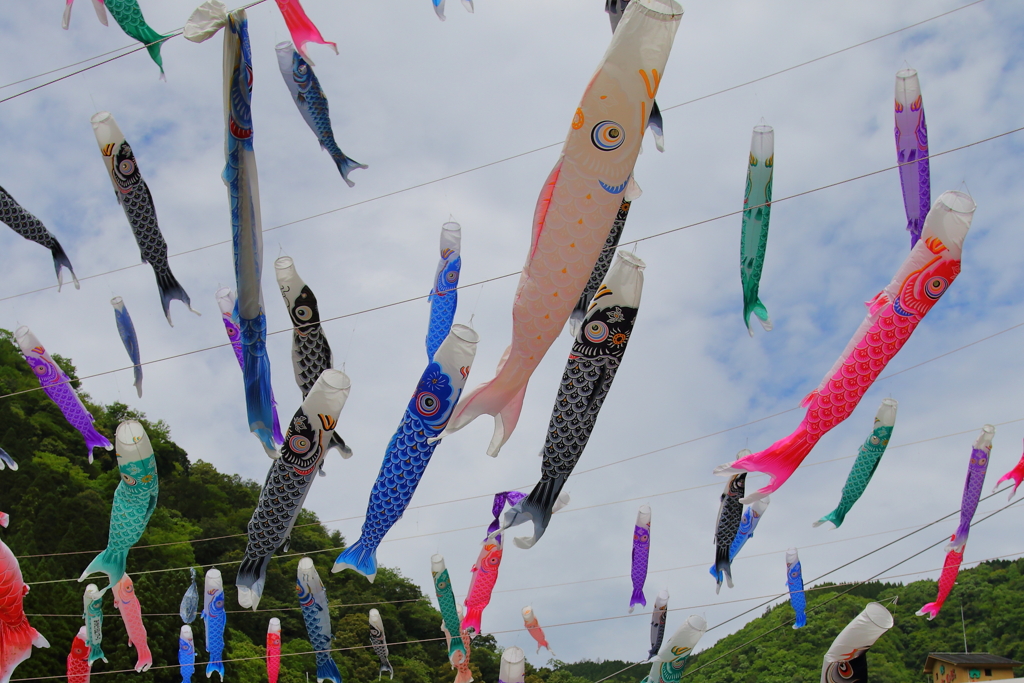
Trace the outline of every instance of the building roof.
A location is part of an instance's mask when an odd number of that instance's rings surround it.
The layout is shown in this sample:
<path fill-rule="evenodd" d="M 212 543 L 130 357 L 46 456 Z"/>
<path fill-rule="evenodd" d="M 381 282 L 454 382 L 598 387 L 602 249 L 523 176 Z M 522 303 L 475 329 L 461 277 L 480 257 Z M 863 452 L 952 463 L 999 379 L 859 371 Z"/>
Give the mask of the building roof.
<path fill-rule="evenodd" d="M 1006 668 L 1020 666 L 1024 663 L 996 655 L 985 653 L 945 653 L 938 652 L 929 654 L 925 662 L 924 673 L 931 673 L 936 661 L 963 666 L 977 666 Z"/>

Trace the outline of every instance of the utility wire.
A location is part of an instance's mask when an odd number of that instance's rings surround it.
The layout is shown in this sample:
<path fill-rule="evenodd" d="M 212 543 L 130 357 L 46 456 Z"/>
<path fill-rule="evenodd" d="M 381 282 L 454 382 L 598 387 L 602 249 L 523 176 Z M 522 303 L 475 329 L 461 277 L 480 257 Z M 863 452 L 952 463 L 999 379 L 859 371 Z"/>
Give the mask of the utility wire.
<path fill-rule="evenodd" d="M 406 192 L 441 182 L 561 145 L 561 141 L 535 148 L 461 171 L 329 210 L 283 223 L 263 230 L 266 232 L 293 225 Z M 985 0 L 976 0 L 958 8 L 839 50 L 737 85 L 678 104 L 663 108 L 662 112 L 674 109 L 743 87 L 807 65 L 910 29 L 978 4 Z M 171 258 L 231 243 L 231 240 L 224 240 L 170 255 Z M 139 267 L 142 263 L 136 263 L 131 265 L 79 278 L 79 281 L 95 278 L 133 268 Z M 0 302 L 10 299 L 55 288 L 53 285 L 5 297 L 0 297 Z M 141 45 L 125 55 L 144 49 L 147 45 Z M 264 0 L 260 0 L 244 7 L 250 7 Z M 47 83 L 37 87 L 44 87 Z M 34 77 L 22 80 L 30 80 Z"/>
<path fill-rule="evenodd" d="M 748 210 L 796 198 L 896 169 L 913 162 L 906 162 L 887 167 L 777 199 L 771 202 L 732 211 L 685 225 L 629 241 L 620 243 L 620 247 L 639 243 L 740 214 Z M 132 369 L 139 366 L 151 365 L 216 349 L 230 346 L 232 342 L 225 342 L 140 363 L 82 376 L 63 382 L 57 382 L 46 386 L 51 387 L 66 383 L 99 377 Z M 412 297 L 337 316 L 322 318 L 320 324 L 331 322 L 385 309 L 428 298 L 428 294 Z M 1017 128 L 957 147 L 930 155 L 933 158 L 961 150 L 1010 135 L 1024 130 L 1024 125 Z M 519 275 L 521 271 L 516 271 L 459 286 L 457 289 L 465 289 Z M 41 386 L 0 395 L 0 400 L 23 394 L 43 390 Z M 267 333 L 268 336 L 294 332 L 294 326 Z M 1024 325 L 1021 323 L 994 334 L 990 338 Z M 13 295 L 0 300 L 10 299 L 22 295 Z"/>
<path fill-rule="evenodd" d="M 807 611 L 812 612 L 820 609 L 860 586 L 875 580 L 882 575 L 939 545 L 947 541 L 944 537 L 938 541 L 864 580 L 850 584 L 850 588 L 819 604 L 808 607 Z M 547 625 L 545 629 L 631 618 L 646 617 L 645 612 L 607 617 L 601 617 Z M 755 637 L 738 647 L 697 668 L 691 670 L 682 676 L 686 677 L 735 652 L 776 630 L 792 623 L 793 619 L 788 619 L 776 627 Z M 973 523 L 972 527 L 1024 501 L 1023 499 L 1008 504 Z M 444 641 L 442 637 L 388 643 L 389 647 L 401 645 Z M 19 683 L 28 681 L 49 680 L 64 678 L 63 675 L 46 676 L 12 679 L 11 683 Z M 370 649 L 373 645 L 360 645 L 326 650 L 326 652 L 340 652 Z M 266 656 L 256 656 L 221 660 L 225 663 L 244 661 L 264 660 Z M 132 673 L 135 669 L 123 670 L 92 672 L 92 676 L 119 673 Z M 521 633 L 525 628 L 491 631 L 492 634 Z M 281 657 L 288 656 L 299 656 L 315 654 L 316 650 L 296 653 L 282 653 Z M 179 664 L 153 666 L 150 670 L 178 668 Z M 953 512 L 922 528 L 925 528 L 958 512 Z M 772 601 L 785 597 L 786 593 L 776 594 Z M 707 630 L 711 631 L 731 620 L 726 620 Z M 847 563 L 825 574 L 826 575 L 851 564 Z M 859 559 L 867 557 L 877 551 L 877 549 L 863 555 Z M 626 670 L 645 662 L 639 662 L 622 670 Z M 810 590 L 819 590 L 824 589 L 819 587 Z M 672 611 L 687 608 L 673 608 Z M 826 588 L 834 589 L 835 585 Z"/>

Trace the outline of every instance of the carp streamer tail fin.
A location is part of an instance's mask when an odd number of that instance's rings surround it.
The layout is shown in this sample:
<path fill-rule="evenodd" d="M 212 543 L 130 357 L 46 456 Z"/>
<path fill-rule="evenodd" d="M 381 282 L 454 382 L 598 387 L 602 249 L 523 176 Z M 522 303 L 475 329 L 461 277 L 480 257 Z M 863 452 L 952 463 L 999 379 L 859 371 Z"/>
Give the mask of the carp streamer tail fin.
<path fill-rule="evenodd" d="M 222 661 L 218 661 L 214 662 L 208 662 L 206 669 L 206 675 L 208 679 L 211 678 L 213 673 L 215 672 L 219 674 L 220 681 L 222 682 L 224 678 L 224 665 Z"/>
<path fill-rule="evenodd" d="M 925 605 L 919 610 L 916 613 L 917 616 L 927 616 L 928 620 L 933 620 L 938 614 L 941 608 L 941 603 L 933 602 Z"/>
<path fill-rule="evenodd" d="M 808 441 L 808 434 L 805 426 L 803 423 L 790 435 L 778 441 L 765 450 L 741 458 L 728 465 L 722 465 L 715 468 L 714 475 L 727 476 L 742 472 L 762 472 L 768 474 L 771 479 L 768 485 L 741 499 L 741 503 L 748 504 L 764 498 L 778 489 L 784 484 L 811 451 L 814 444 Z"/>
<path fill-rule="evenodd" d="M 317 666 L 316 675 L 317 681 L 332 681 L 335 683 L 342 683 L 342 676 L 338 669 L 336 664 L 329 653 L 322 653 L 324 656 L 317 656 Z"/>
<path fill-rule="evenodd" d="M 766 308 L 759 298 L 755 296 L 752 303 L 744 305 L 744 320 L 751 338 L 754 334 L 750 324 L 750 318 L 751 314 L 755 315 L 761 324 L 765 331 L 771 331 L 773 326 Z"/>
<path fill-rule="evenodd" d="M 656 148 L 663 153 L 665 148 L 664 143 L 663 118 L 660 109 L 656 101 L 653 101 L 651 113 L 648 122 L 648 127 L 654 135 Z"/>
<path fill-rule="evenodd" d="M 629 611 L 631 614 L 636 605 L 640 605 L 646 607 L 646 599 L 643 592 L 643 586 L 633 589 L 630 601 Z"/>
<path fill-rule="evenodd" d="M 333 574 L 346 568 L 350 568 L 365 576 L 372 584 L 377 572 L 376 549 L 372 550 L 364 546 L 361 538 L 352 545 L 339 554 L 332 569 Z"/>
<path fill-rule="evenodd" d="M 198 312 L 191 308 L 190 302 L 190 298 L 172 273 L 169 269 L 162 275 L 154 270 L 160 294 L 163 310 L 169 324 L 173 327 L 173 324 L 170 313 L 170 304 L 172 300 L 178 300 L 182 302 L 195 314 L 200 315 Z"/>
<path fill-rule="evenodd" d="M 731 575 L 730 548 L 717 547 L 716 550 L 716 556 L 715 565 L 710 572 L 716 577 L 718 585 L 716 589 L 716 595 L 720 590 L 723 579 L 727 580 L 729 588 L 733 588 L 733 583 Z"/>
<path fill-rule="evenodd" d="M 99 447 L 109 451 L 113 450 L 113 446 L 107 438 L 97 432 L 94 427 L 83 434 L 88 451 L 88 460 L 91 464 L 93 460 L 93 449 Z"/>
<path fill-rule="evenodd" d="M 243 344 L 243 373 L 247 412 L 250 429 L 260 440 L 269 454 L 276 450 L 273 431 L 274 409 L 271 382 L 271 370 L 269 358 L 266 352 L 266 317 L 261 313 L 251 320 L 239 318 Z"/>
<path fill-rule="evenodd" d="M 58 290 L 59 292 L 63 284 L 62 271 L 62 267 L 67 268 L 71 275 L 75 288 L 80 290 L 80 284 L 74 272 L 73 267 L 68 256 L 59 243 L 55 240 L 51 249 L 55 270 L 58 280 Z"/>
<path fill-rule="evenodd" d="M 907 229 L 910 234 L 911 244 L 911 248 L 912 250 L 919 240 L 921 236 L 924 222 L 924 217 L 909 220 L 908 222 Z"/>
<path fill-rule="evenodd" d="M 504 525 L 506 529 L 523 523 L 529 520 L 533 520 L 534 532 L 533 537 L 518 537 L 514 539 L 515 546 L 526 549 L 532 547 L 544 534 L 552 516 L 552 509 L 557 500 L 564 482 L 559 479 L 541 480 L 527 497 L 515 505 L 505 514 Z"/>
<path fill-rule="evenodd" d="M 272 555 L 254 559 L 247 556 L 243 558 L 236 576 L 236 584 L 239 604 L 244 608 L 256 609 L 261 599 L 264 587 L 267 567 Z"/>
<path fill-rule="evenodd" d="M 111 585 L 116 584 L 125 574 L 127 551 L 118 551 L 111 548 L 107 548 L 96 557 L 87 567 L 78 580 L 81 581 L 92 574 L 97 573 L 105 573 L 109 578 Z"/>
<path fill-rule="evenodd" d="M 842 524 L 846 515 L 838 508 L 837 508 L 812 524 L 813 527 L 818 527 L 830 521 L 836 529 Z"/>
<path fill-rule="evenodd" d="M 338 169 L 347 185 L 353 188 L 355 183 L 348 178 L 348 174 L 352 171 L 358 169 L 367 169 L 368 165 L 360 163 L 346 156 L 338 148 L 337 153 L 332 153 L 331 155 L 336 164 Z"/>
<path fill-rule="evenodd" d="M 577 304 L 570 316 L 569 323 L 569 327 L 570 333 L 573 338 L 576 338 L 581 327 L 586 314 L 589 302 L 584 302 L 582 296 L 581 299 Z"/>
<path fill-rule="evenodd" d="M 337 433 L 333 433 L 328 449 L 329 448 L 333 448 L 338 451 L 342 458 L 347 459 L 351 457 L 353 453 L 350 447 L 348 447 L 345 441 Z"/>
<path fill-rule="evenodd" d="M 453 683 L 472 683 L 474 679 L 468 665 L 458 669 L 456 677 Z"/>
<path fill-rule="evenodd" d="M 390 679 L 394 679 L 394 670 L 392 666 L 389 661 L 380 664 L 379 673 L 379 679 L 385 672 L 389 674 Z"/>

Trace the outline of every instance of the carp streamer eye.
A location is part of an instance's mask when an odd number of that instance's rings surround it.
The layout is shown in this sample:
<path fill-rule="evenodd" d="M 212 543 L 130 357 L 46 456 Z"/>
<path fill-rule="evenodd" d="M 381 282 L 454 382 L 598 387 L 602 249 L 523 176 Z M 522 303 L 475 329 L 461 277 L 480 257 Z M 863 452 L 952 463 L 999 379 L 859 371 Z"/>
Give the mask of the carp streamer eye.
<path fill-rule="evenodd" d="M 432 393 L 424 392 L 417 397 L 416 404 L 417 412 L 424 416 L 429 417 L 434 415 L 438 412 L 440 405 L 440 401 Z"/>
<path fill-rule="evenodd" d="M 607 325 L 605 323 L 598 321 L 593 321 L 586 326 L 584 330 L 585 338 L 592 343 L 600 343 L 607 339 L 609 332 Z"/>
<path fill-rule="evenodd" d="M 930 278 L 925 287 L 925 293 L 929 298 L 938 299 L 948 287 L 949 283 L 945 278 L 936 276 L 931 278 Z"/>
<path fill-rule="evenodd" d="M 624 131 L 620 125 L 612 121 L 602 121 L 594 126 L 591 136 L 592 142 L 597 148 L 603 151 L 611 151 L 617 149 L 623 144 L 625 136 Z"/>
<path fill-rule="evenodd" d="M 295 309 L 295 314 L 298 319 L 304 321 L 309 320 L 312 316 L 312 309 L 307 306 L 301 306 Z"/>
<path fill-rule="evenodd" d="M 446 274 L 446 279 L 449 284 L 453 284 L 457 281 L 458 277 L 458 272 L 453 271 Z"/>

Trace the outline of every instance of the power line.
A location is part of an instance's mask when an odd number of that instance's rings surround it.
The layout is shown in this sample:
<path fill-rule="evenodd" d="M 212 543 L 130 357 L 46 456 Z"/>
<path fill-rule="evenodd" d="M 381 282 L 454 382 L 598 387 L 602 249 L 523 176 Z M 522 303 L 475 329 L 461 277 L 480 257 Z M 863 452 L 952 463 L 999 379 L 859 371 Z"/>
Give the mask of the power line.
<path fill-rule="evenodd" d="M 896 169 L 913 161 L 887 167 L 777 199 L 769 203 L 740 209 L 619 244 L 626 246 L 678 232 L 740 214 L 747 210 L 796 198 Z M 385 309 L 428 298 L 428 294 L 415 296 L 353 312 L 321 319 L 321 324 L 353 317 Z M 152 360 L 140 362 L 140 366 L 151 365 L 216 349 L 230 346 L 232 342 L 225 342 Z M 961 150 L 1010 135 L 1024 130 L 1023 126 L 929 156 L 933 158 Z M 135 364 L 82 376 L 63 382 L 54 383 L 46 386 L 51 387 L 60 384 L 94 378 L 133 369 Z M 521 271 L 515 271 L 460 286 L 456 289 L 464 289 L 519 275 Z M 0 400 L 23 394 L 43 390 L 41 386 L 0 395 Z M 267 336 L 293 332 L 294 326 L 269 332 Z M 990 338 L 1024 325 L 1021 323 L 989 336 Z M 14 295 L 0 301 L 17 297 L 22 295 Z"/>
<path fill-rule="evenodd" d="M 820 609 L 850 592 L 859 586 L 875 580 L 882 575 L 939 545 L 947 541 L 944 537 L 940 540 L 866 579 L 858 582 L 851 582 L 848 590 L 838 593 L 833 597 L 817 605 L 808 607 L 807 611 L 812 612 Z M 646 613 L 629 614 L 587 619 L 548 625 L 544 628 L 553 628 L 631 618 L 648 617 Z M 745 647 L 755 641 L 782 627 L 791 624 L 793 619 L 785 619 L 783 623 L 752 639 L 740 646 L 701 666 L 691 670 L 683 675 L 688 676 L 734 652 Z M 1007 504 L 972 524 L 972 528 L 978 524 L 1024 501 L 1023 499 Z M 392 643 L 388 643 L 389 647 L 394 646 L 430 642 L 438 642 L 445 639 L 441 637 L 420 639 Z M 49 680 L 63 678 L 63 675 L 47 676 L 12 679 L 11 683 L 20 683 L 26 681 Z M 332 653 L 368 649 L 373 645 L 360 645 L 324 650 Z M 243 661 L 264 660 L 265 656 L 248 657 L 220 660 L 226 663 Z M 92 672 L 92 675 L 100 675 L 131 672 L 135 669 L 110 671 Z M 525 628 L 494 631 L 490 634 L 519 633 Z M 293 653 L 282 653 L 282 656 L 298 656 L 315 654 L 316 651 Z M 150 670 L 176 668 L 180 666 L 176 664 L 153 666 Z M 835 585 L 826 587 L 813 587 L 805 591 L 830 589 L 834 591 Z M 922 528 L 926 528 L 957 513 L 958 511 L 945 516 Z M 785 597 L 788 593 L 782 593 L 777 595 L 769 602 Z M 694 609 L 694 607 L 673 608 L 669 611 L 677 611 L 687 609 Z M 877 549 L 863 555 L 857 559 L 862 559 L 877 551 Z M 710 631 L 728 622 L 728 620 L 708 629 Z M 846 563 L 840 567 L 828 572 L 824 576 L 850 564 Z M 631 668 L 645 662 L 639 662 L 625 669 Z M 705 606 L 712 606 L 717 603 Z M 916 574 L 922 572 L 912 572 Z"/>
<path fill-rule="evenodd" d="M 286 227 L 372 202 L 467 174 L 561 145 L 563 141 L 559 141 L 483 164 L 461 171 L 339 207 L 283 223 L 263 230 L 267 232 Z M 831 53 L 826 54 L 755 79 L 678 104 L 663 108 L 662 112 L 684 106 L 753 84 L 896 34 L 978 4 L 985 0 L 975 0 L 966 5 Z M 169 259 L 218 246 L 230 244 L 232 240 L 224 240 L 170 255 Z M 141 266 L 141 262 L 95 274 L 81 277 L 80 281 L 95 278 Z M 0 297 L 0 302 L 10 299 L 56 288 L 53 285 L 5 297 Z M 148 46 L 142 45 L 124 54 L 131 54 Z M 259 0 L 245 7 L 246 9 L 265 0 Z M 30 77 L 22 80 L 31 80 L 36 77 Z M 0 100 L 1 104 L 8 100 Z M 44 87 L 47 83 L 37 87 Z"/>

